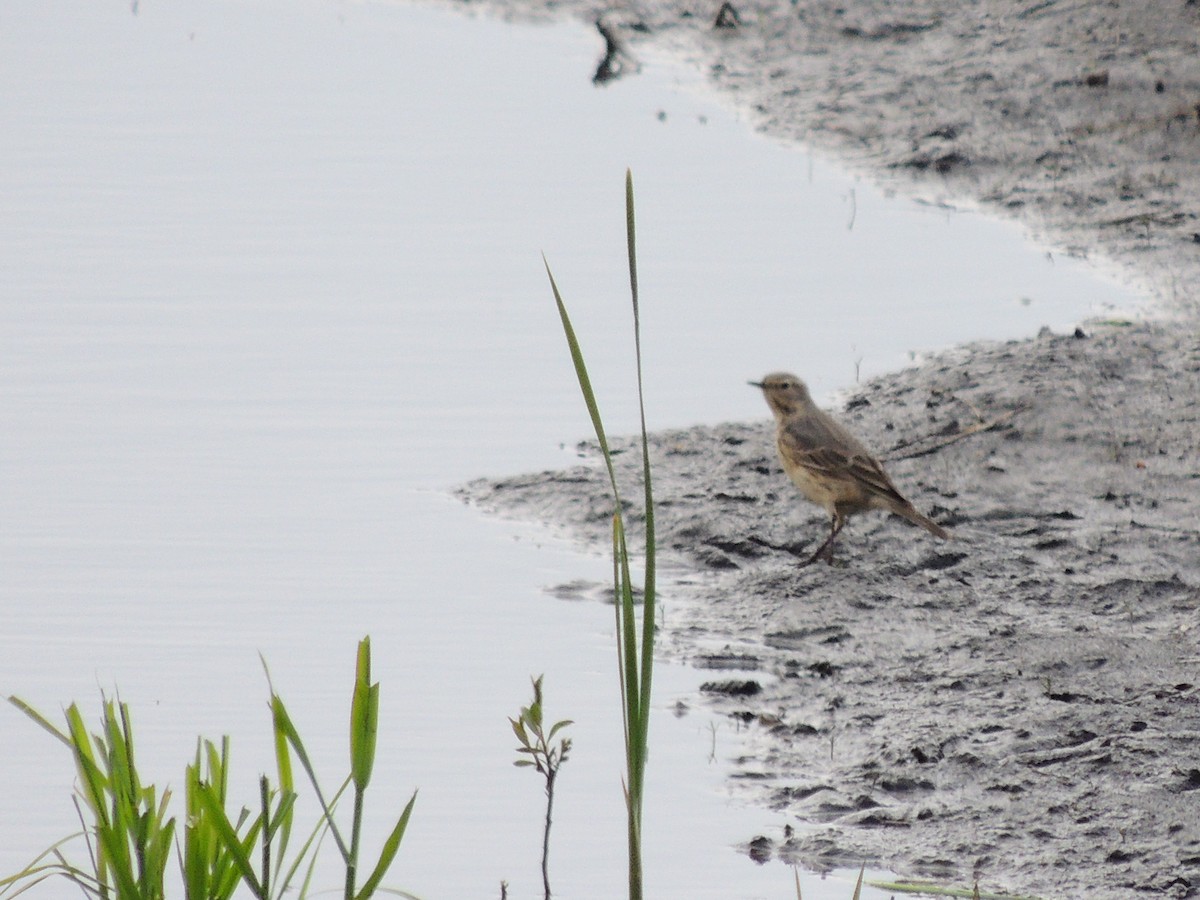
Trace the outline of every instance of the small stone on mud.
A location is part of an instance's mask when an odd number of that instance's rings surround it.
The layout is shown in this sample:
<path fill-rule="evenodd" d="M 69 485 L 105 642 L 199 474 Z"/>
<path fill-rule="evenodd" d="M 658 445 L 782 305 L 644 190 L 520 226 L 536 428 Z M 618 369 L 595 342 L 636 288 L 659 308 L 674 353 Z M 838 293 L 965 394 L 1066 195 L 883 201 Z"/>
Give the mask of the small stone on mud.
<path fill-rule="evenodd" d="M 774 843 L 771 839 L 765 836 L 759 835 L 752 839 L 749 843 L 747 851 L 751 859 L 760 864 L 764 864 L 770 861 L 773 855 Z"/>
<path fill-rule="evenodd" d="M 743 697 L 759 695 L 762 691 L 762 686 L 755 680 L 729 680 L 720 682 L 705 682 L 700 687 L 700 691 L 704 693 Z"/>
<path fill-rule="evenodd" d="M 740 17 L 736 10 L 731 3 L 726 0 L 719 9 L 714 22 L 714 28 L 721 29 L 733 29 L 738 27 L 741 23 Z"/>
<path fill-rule="evenodd" d="M 808 671 L 823 679 L 832 677 L 840 668 L 827 661 L 821 661 L 807 666 Z"/>

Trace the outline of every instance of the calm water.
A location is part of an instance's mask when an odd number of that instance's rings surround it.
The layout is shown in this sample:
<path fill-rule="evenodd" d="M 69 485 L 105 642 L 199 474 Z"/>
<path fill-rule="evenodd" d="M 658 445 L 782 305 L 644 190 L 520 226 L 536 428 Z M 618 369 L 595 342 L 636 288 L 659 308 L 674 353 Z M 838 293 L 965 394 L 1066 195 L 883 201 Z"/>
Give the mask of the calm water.
<path fill-rule="evenodd" d="M 514 769 L 506 717 L 528 700 L 528 676 L 545 672 L 551 715 L 575 718 L 576 751 L 561 780 L 553 854 L 561 897 L 619 896 L 624 851 L 610 609 L 551 600 L 541 588 L 577 578 L 605 581 L 609 564 L 538 527 L 486 520 L 446 494 L 464 480 L 571 463 L 566 446 L 589 433 L 538 256 L 544 249 L 571 304 L 613 431 L 633 428 L 621 184 L 626 164 L 637 176 L 650 414 L 653 427 L 764 415 L 746 379 L 783 366 L 807 373 L 819 392 L 904 364 L 912 352 L 975 337 L 1018 336 L 1130 300 L 1068 259 L 1049 261 L 1008 226 L 886 199 L 807 155 L 754 136 L 664 61 L 649 60 L 643 76 L 596 91 L 588 81 L 600 43 L 585 27 L 521 28 L 424 7 L 306 2 L 80 2 L 7 0 L 0 24 L 0 472 L 0 693 L 16 693 L 50 714 L 76 699 L 92 714 L 100 691 L 118 689 L 133 709 L 145 772 L 178 788 L 197 735 L 233 734 L 236 797 L 251 798 L 258 772 L 271 766 L 260 650 L 330 783 L 345 769 L 344 727 L 356 639 L 372 634 L 384 716 L 372 835 L 418 786 L 421 799 L 391 882 L 427 897 L 492 897 L 507 878 L 514 898 L 536 896 L 541 792 L 533 776 Z M 753 866 L 728 846 L 782 820 L 726 800 L 720 761 L 737 752 L 736 734 L 709 719 L 668 713 L 679 698 L 691 703 L 698 674 L 666 668 L 660 678 L 648 825 L 651 893 L 666 898 L 789 897 L 790 872 Z M 12 709 L 0 709 L 0 873 L 14 870 L 73 826 L 67 754 Z"/>

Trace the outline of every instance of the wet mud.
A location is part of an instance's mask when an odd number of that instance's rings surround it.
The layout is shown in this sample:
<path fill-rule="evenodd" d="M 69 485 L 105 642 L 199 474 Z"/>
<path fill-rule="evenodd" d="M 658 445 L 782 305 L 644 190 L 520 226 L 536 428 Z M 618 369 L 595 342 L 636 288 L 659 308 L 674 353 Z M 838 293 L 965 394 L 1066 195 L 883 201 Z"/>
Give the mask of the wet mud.
<path fill-rule="evenodd" d="M 658 433 L 652 439 L 659 537 L 671 576 L 660 643 L 665 651 L 713 671 L 703 697 L 746 727 L 746 754 L 735 762 L 735 788 L 746 800 L 780 812 L 780 831 L 745 837 L 752 858 L 794 861 L 817 871 L 867 861 L 899 872 L 1049 898 L 1200 897 L 1200 205 L 1200 4 L 1029 2 L 796 3 L 616 5 L 604 13 L 605 28 L 631 59 L 647 41 L 675 49 L 774 132 L 834 151 L 872 177 L 915 195 L 979 206 L 1018 219 L 1053 246 L 1112 261 L 1158 297 L 1160 317 L 1134 324 L 1086 323 L 1074 333 L 960 347 L 857 388 L 834 413 L 880 455 L 903 494 L 957 536 L 945 544 L 892 515 L 855 516 L 838 540 L 834 565 L 799 565 L 828 532 L 824 512 L 802 501 L 775 459 L 771 418 Z M 602 547 L 608 539 L 610 500 L 592 448 L 578 468 L 465 486 L 465 499 L 505 515 L 553 522 Z M 549 7 L 515 1 L 500 7 L 509 16 L 594 16 L 594 8 L 569 0 Z M 638 466 L 632 442 L 617 442 L 627 497 L 635 497 Z M 602 586 L 565 585 L 559 593 L 605 595 Z"/>
<path fill-rule="evenodd" d="M 1046 897 L 1192 896 L 1200 880 L 1200 683 L 1200 346 L 1181 331 L 1143 324 L 961 348 L 865 386 L 848 400 L 840 415 L 871 447 L 888 448 L 886 466 L 906 495 L 956 535 L 945 544 L 898 518 L 872 512 L 854 518 L 839 538 L 834 565 L 799 565 L 828 531 L 824 512 L 801 501 L 776 460 L 770 420 L 658 433 L 652 447 L 658 534 L 676 579 L 667 596 L 663 649 L 714 672 L 705 700 L 748 727 L 747 753 L 734 764 L 739 794 L 788 815 L 792 834 L 747 835 L 747 850 L 820 870 L 872 860 L 907 875 L 964 881 Z M 594 462 L 574 469 L 468 485 L 463 494 L 486 509 L 565 525 L 600 546 L 609 538 L 611 507 L 603 470 Z M 637 446 L 619 441 L 620 476 L 632 497 L 638 480 Z M 574 585 L 570 591 L 605 596 L 603 587 Z"/>

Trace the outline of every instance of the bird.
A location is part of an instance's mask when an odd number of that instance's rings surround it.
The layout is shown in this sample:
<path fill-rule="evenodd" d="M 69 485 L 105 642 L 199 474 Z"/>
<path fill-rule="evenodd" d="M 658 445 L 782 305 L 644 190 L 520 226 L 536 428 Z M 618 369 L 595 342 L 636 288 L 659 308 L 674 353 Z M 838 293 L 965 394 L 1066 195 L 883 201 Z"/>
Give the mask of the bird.
<path fill-rule="evenodd" d="M 831 564 L 833 543 L 851 515 L 873 509 L 887 510 L 925 529 L 940 539 L 951 539 L 952 535 L 918 510 L 897 489 L 879 462 L 857 438 L 815 404 L 805 383 L 792 373 L 776 372 L 748 384 L 761 389 L 776 421 L 777 449 L 785 472 L 807 500 L 824 508 L 831 518 L 830 535 L 802 565 L 806 566 L 823 558 Z"/>

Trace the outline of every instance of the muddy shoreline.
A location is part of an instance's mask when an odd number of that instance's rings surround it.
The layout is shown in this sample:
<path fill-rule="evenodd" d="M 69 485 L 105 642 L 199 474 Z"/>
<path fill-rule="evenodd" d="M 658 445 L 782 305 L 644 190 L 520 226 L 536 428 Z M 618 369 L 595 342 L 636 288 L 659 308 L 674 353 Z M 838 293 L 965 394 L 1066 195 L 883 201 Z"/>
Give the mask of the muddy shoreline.
<path fill-rule="evenodd" d="M 749 726 L 749 753 L 735 765 L 740 794 L 795 818 L 794 834 L 747 835 L 748 850 L 820 870 L 874 860 L 904 875 L 935 877 L 1047 897 L 1192 896 L 1200 879 L 1200 541 L 1195 524 L 1199 510 L 1200 348 L 1180 332 L 1149 325 L 1100 327 L 1091 332 L 961 348 L 869 384 L 852 397 L 842 415 L 872 446 L 891 448 L 889 470 L 917 505 L 954 530 L 959 540 L 944 545 L 896 517 L 861 516 L 845 530 L 834 567 L 797 565 L 826 532 L 824 514 L 797 501 L 775 458 L 770 422 L 705 426 L 653 435 L 658 532 L 679 580 L 667 596 L 663 650 L 714 671 L 708 702 Z M 606 540 L 611 510 L 601 469 L 592 466 L 471 485 L 464 492 L 473 502 L 504 514 L 560 523 L 599 545 Z M 632 495 L 638 478 L 636 447 L 620 441 L 621 477 Z M 996 420 L 1000 423 L 914 457 L 918 453 Z"/>
<path fill-rule="evenodd" d="M 960 347 L 858 388 L 838 413 L 877 451 L 906 495 L 961 537 L 945 545 L 894 517 L 858 516 L 842 535 L 837 566 L 798 567 L 796 559 L 823 537 L 823 513 L 798 501 L 774 457 L 769 419 L 655 434 L 653 444 L 660 540 L 677 579 L 668 598 L 663 650 L 715 671 L 707 701 L 749 726 L 748 751 L 734 777 L 746 799 L 786 814 L 793 832 L 745 836 L 754 858 L 794 860 L 818 870 L 870 860 L 899 872 L 1046 897 L 1200 896 L 1200 297 L 1200 5 L 1184 1 L 1137 4 L 884 2 L 800 3 L 737 5 L 735 27 L 713 28 L 716 10 L 675 3 L 614 6 L 603 18 L 634 58 L 647 41 L 667 47 L 710 73 L 714 85 L 773 132 L 833 151 L 870 176 L 912 194 L 1018 217 L 1040 239 L 1070 252 L 1110 260 L 1159 297 L 1163 319 L 1128 325 L 1084 323 L 1077 333 Z M 470 484 L 463 495 L 488 510 L 560 524 L 587 540 L 606 541 L 609 499 L 597 467 Z M 595 17 L 594 8 L 569 0 L 551 7 L 515 1 L 501 8 L 506 15 Z M 637 481 L 632 452 L 620 455 L 627 485 Z"/>

